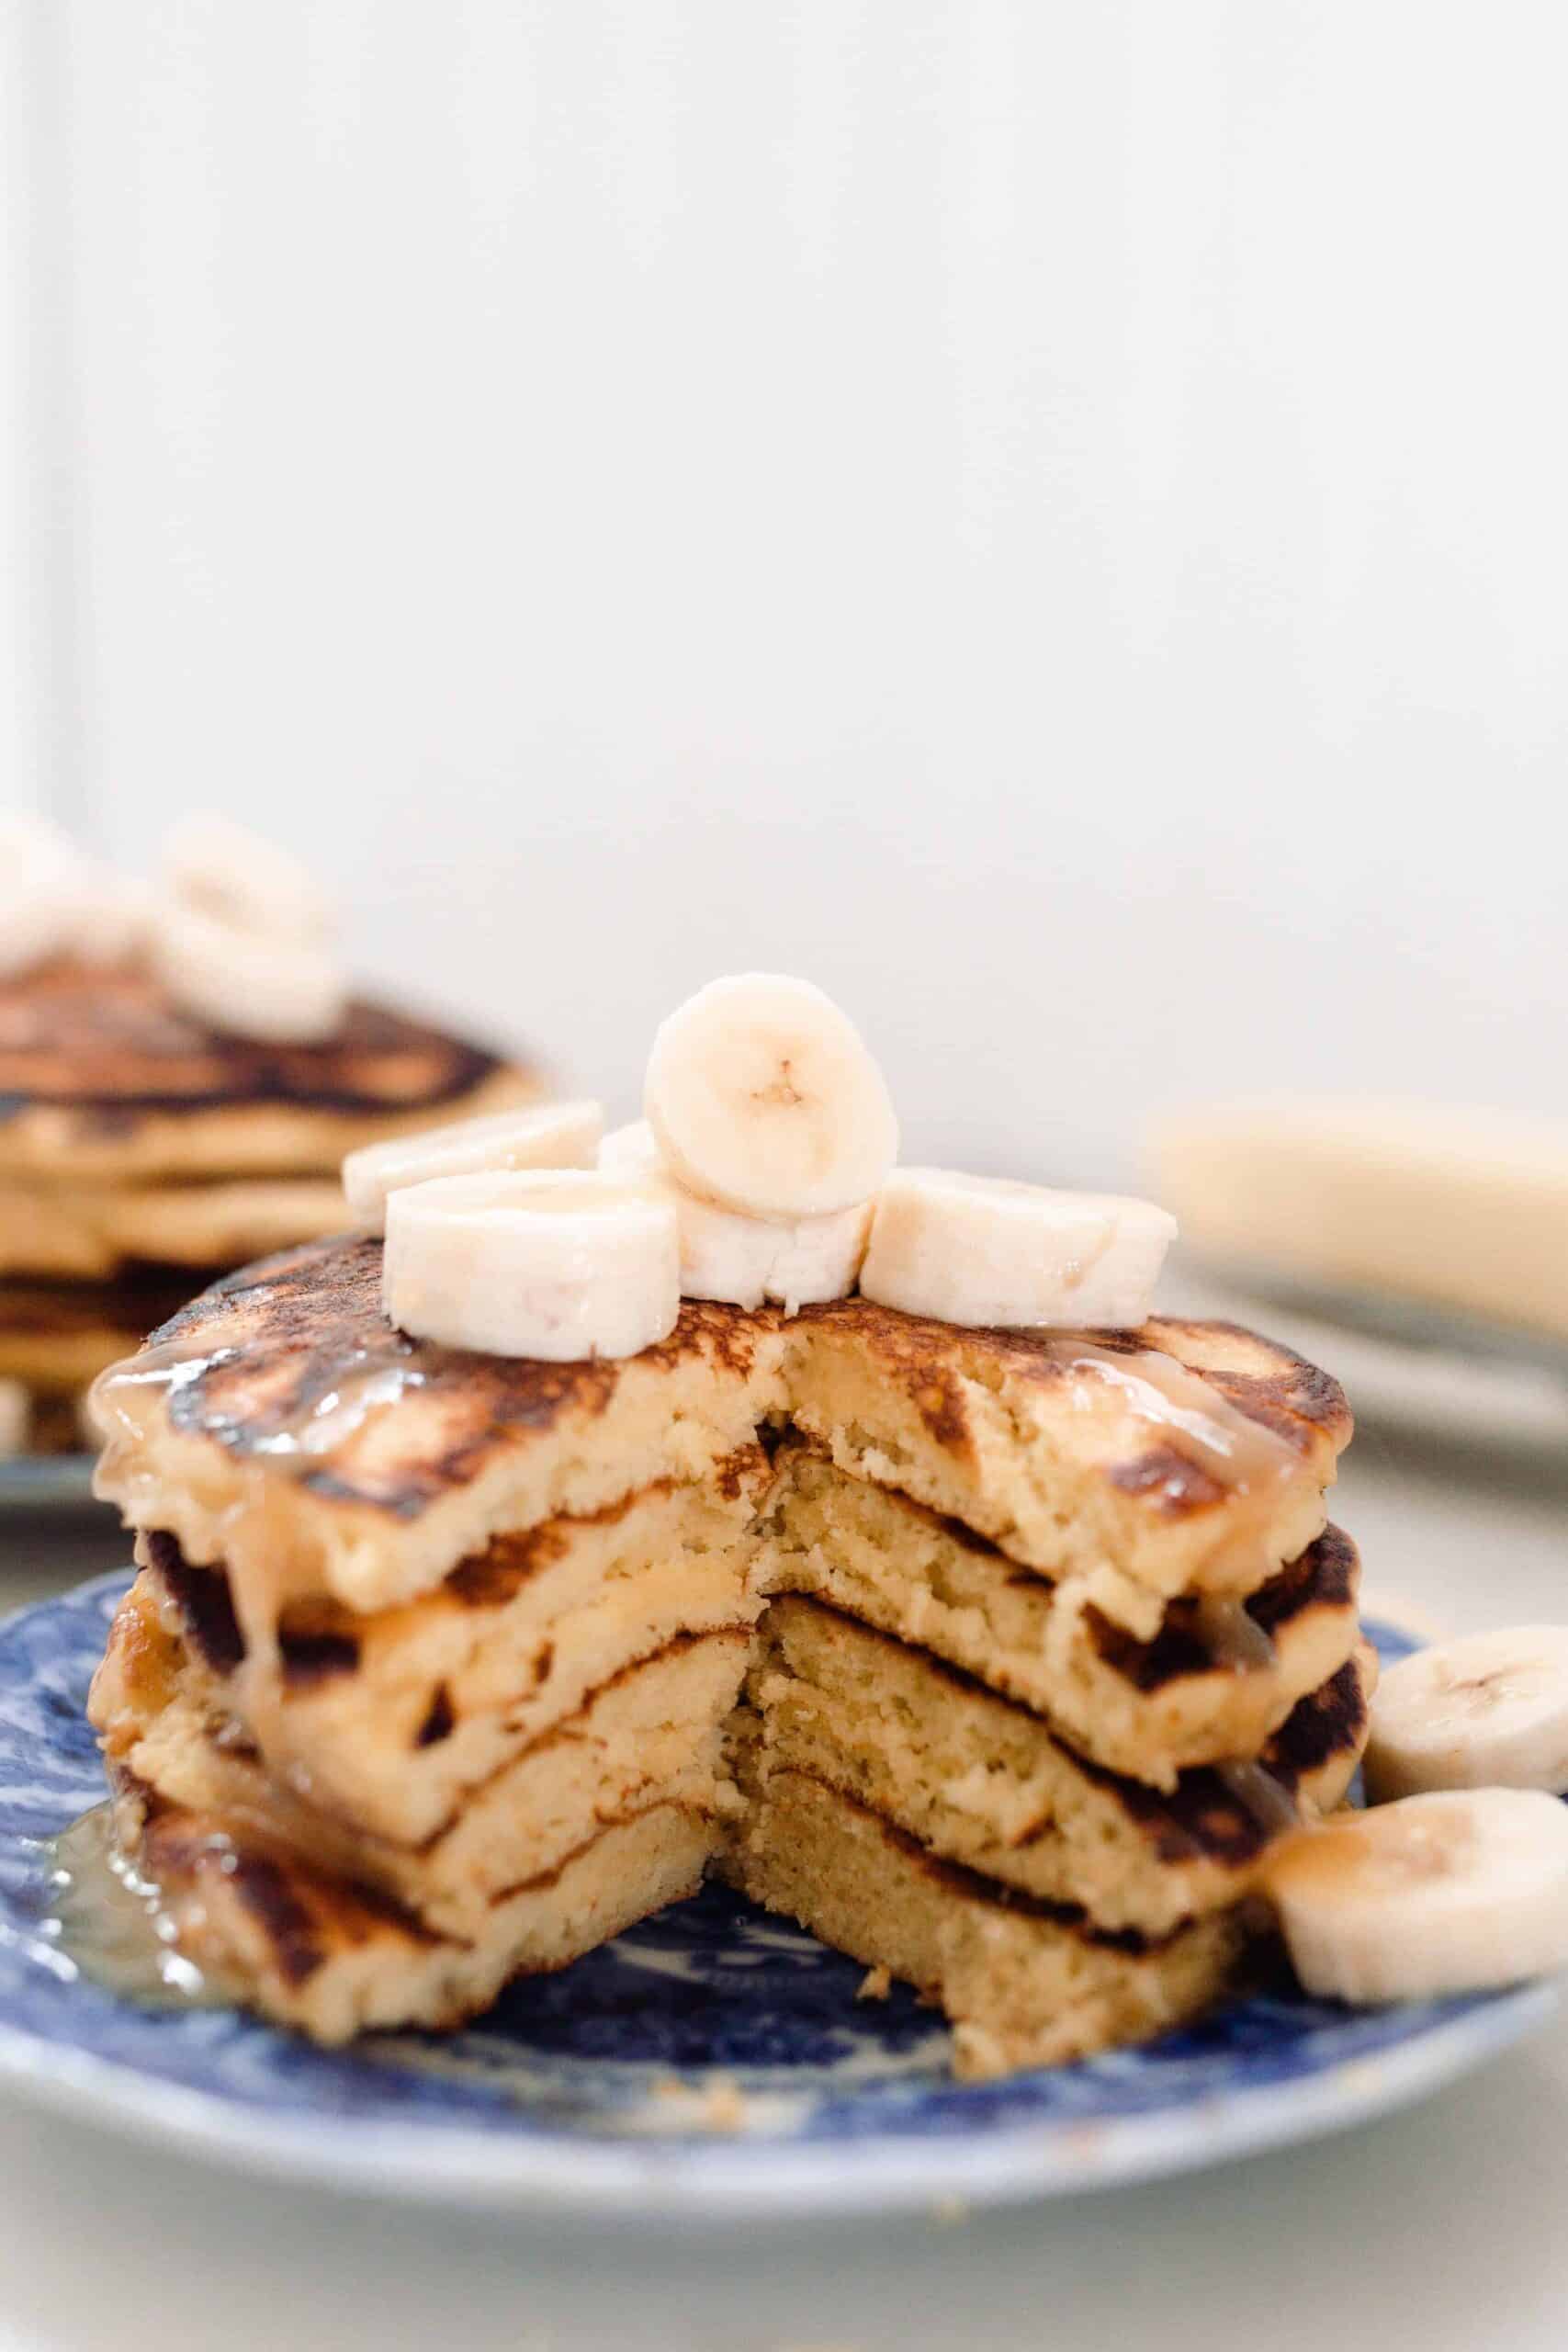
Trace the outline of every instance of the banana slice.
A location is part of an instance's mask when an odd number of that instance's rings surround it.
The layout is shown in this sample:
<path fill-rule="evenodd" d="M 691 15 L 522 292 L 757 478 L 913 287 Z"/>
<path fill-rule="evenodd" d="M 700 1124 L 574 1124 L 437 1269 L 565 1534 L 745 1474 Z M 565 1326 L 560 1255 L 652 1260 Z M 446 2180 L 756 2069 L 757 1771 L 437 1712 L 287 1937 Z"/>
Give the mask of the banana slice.
<path fill-rule="evenodd" d="M 1551 1972 L 1568 1962 L 1568 1806 L 1541 1792 L 1489 1788 L 1426 1793 L 1364 1813 L 1343 1813 L 1287 1840 L 1266 1877 L 1297 1974 L 1309 1994 L 1364 2006 L 1497 1987 Z"/>
<path fill-rule="evenodd" d="M 356 1150 L 344 1159 L 341 1176 L 350 1212 L 374 1230 L 384 1230 L 387 1198 L 392 1192 L 444 1176 L 510 1170 L 592 1168 L 603 1127 L 602 1105 L 590 1102 L 546 1104 L 456 1123 Z"/>
<path fill-rule="evenodd" d="M 180 904 L 232 926 L 285 938 L 321 942 L 336 929 L 331 901 L 309 868 L 288 852 L 220 814 L 190 813 L 171 830 L 163 850 L 164 875 L 170 895 Z"/>
<path fill-rule="evenodd" d="M 861 1281 L 862 1295 L 881 1304 L 959 1325 L 1022 1328 L 1134 1328 L 1146 1320 L 1158 1274 L 1177 1226 L 1168 1213 L 1140 1199 L 1056 1191 L 1007 1180 L 910 1167 L 892 1173 L 878 1200 Z"/>
<path fill-rule="evenodd" d="M 730 1210 L 783 1223 L 851 1209 L 876 1193 L 897 1153 L 897 1124 L 882 1074 L 851 1022 L 823 992 L 803 979 L 750 973 L 713 981 L 666 1019 L 656 1035 L 645 1083 L 644 1112 L 674 1177 L 687 1191 Z"/>
<path fill-rule="evenodd" d="M 70 944 L 72 909 L 79 877 L 79 858 L 68 838 L 43 820 L 24 816 L 0 818 L 0 978 L 11 977 L 67 950 Z"/>
<path fill-rule="evenodd" d="M 136 877 L 120 874 L 96 861 L 81 861 L 70 909 L 67 944 L 71 952 L 84 962 L 106 967 L 130 961 L 140 956 L 150 941 L 155 899 L 150 887 Z"/>
<path fill-rule="evenodd" d="M 1426 1647 L 1386 1670 L 1372 1708 L 1364 1770 L 1369 1798 L 1375 1803 L 1432 1790 L 1496 1786 L 1568 1793 L 1568 1625 L 1534 1625 L 1480 1634 Z"/>
<path fill-rule="evenodd" d="M 214 1029 L 267 1043 L 317 1043 L 333 1035 L 341 1024 L 346 1002 L 343 976 L 335 959 L 323 946 L 310 940 L 248 930 L 191 907 L 164 903 L 155 913 L 151 940 L 152 967 L 176 1003 Z"/>
<path fill-rule="evenodd" d="M 393 1192 L 388 1200 L 383 1297 L 387 1316 L 403 1330 L 444 1344 L 499 1355 L 561 1362 L 630 1356 L 669 1336 L 680 1313 L 679 1246 L 675 1209 L 654 1193 L 596 1170 L 533 1170 L 451 1175 Z"/>
<path fill-rule="evenodd" d="M 652 1185 L 673 1203 L 679 1222 L 682 1294 L 686 1297 L 731 1303 L 751 1310 L 773 1299 L 793 1315 L 800 1306 L 848 1295 L 854 1288 L 870 1227 L 873 1205 L 869 1201 L 829 1215 L 782 1223 L 745 1216 L 704 1201 L 682 1188 L 670 1173 L 649 1124 L 638 1121 L 605 1136 L 599 1153 L 599 1166 L 629 1181 Z"/>

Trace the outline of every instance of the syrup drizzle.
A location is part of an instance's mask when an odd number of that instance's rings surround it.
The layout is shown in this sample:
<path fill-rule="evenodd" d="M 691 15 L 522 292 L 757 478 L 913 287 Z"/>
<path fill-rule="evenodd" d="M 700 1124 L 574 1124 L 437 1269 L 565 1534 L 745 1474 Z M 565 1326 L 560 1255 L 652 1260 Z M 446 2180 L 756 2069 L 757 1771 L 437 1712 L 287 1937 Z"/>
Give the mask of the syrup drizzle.
<path fill-rule="evenodd" d="M 1300 1805 L 1289 1788 L 1257 1759 L 1233 1759 L 1217 1764 L 1214 1769 L 1231 1795 L 1259 1826 L 1273 1836 L 1299 1826 L 1303 1815 Z"/>
<path fill-rule="evenodd" d="M 198 1967 L 178 1947 L 175 1921 L 164 1905 L 159 1888 L 119 1851 L 114 1836 L 112 1805 L 102 1802 L 81 1815 L 50 1843 L 51 1904 L 42 1931 L 82 1974 L 118 1996 L 151 2008 L 178 2009 L 227 2004 L 234 1996 L 213 1974 Z"/>
<path fill-rule="evenodd" d="M 425 1385 L 427 1375 L 413 1362 L 376 1360 L 380 1351 L 363 1345 L 354 1350 L 326 1391 L 308 1395 L 281 1414 L 257 1413 L 254 1429 L 247 1432 L 245 1451 L 303 1474 L 355 1434 L 375 1412 Z M 135 1441 L 144 1435 L 148 1397 L 160 1395 L 171 1399 L 241 1353 L 232 1346 L 192 1355 L 176 1340 L 150 1345 L 99 1374 L 90 1392 L 89 1408 L 112 1445 L 117 1437 Z M 222 1435 L 221 1423 L 211 1433 Z"/>
<path fill-rule="evenodd" d="M 1202 1468 L 1229 1491 L 1243 1493 L 1281 1487 L 1298 1467 L 1295 1453 L 1285 1440 L 1245 1414 L 1198 1374 L 1164 1351 L 1144 1349 L 1121 1353 L 1076 1338 L 1065 1337 L 1046 1343 L 1055 1360 L 1091 1370 L 1100 1378 L 1122 1389 L 1138 1415 L 1183 1436 Z"/>
<path fill-rule="evenodd" d="M 1162 1351 L 1141 1348 L 1122 1354 L 1086 1340 L 1064 1334 L 1046 1342 L 1055 1360 L 1095 1375 L 1074 1399 L 1084 1411 L 1096 1409 L 1095 1386 L 1102 1382 L 1120 1393 L 1136 1417 L 1181 1442 L 1179 1448 L 1224 1491 L 1226 1506 L 1207 1566 L 1217 1572 L 1255 1566 L 1280 1500 L 1302 1470 L 1294 1447 L 1275 1431 L 1251 1419 L 1194 1371 Z M 1224 1663 L 1243 1665 L 1264 1662 L 1251 1631 L 1233 1622 L 1219 1627 Z"/>
<path fill-rule="evenodd" d="M 1200 1634 L 1215 1665 L 1243 1672 L 1262 1670 L 1273 1666 L 1278 1654 L 1272 1637 L 1249 1615 L 1245 1600 L 1225 1595 L 1203 1594 L 1198 1598 L 1197 1614 Z"/>

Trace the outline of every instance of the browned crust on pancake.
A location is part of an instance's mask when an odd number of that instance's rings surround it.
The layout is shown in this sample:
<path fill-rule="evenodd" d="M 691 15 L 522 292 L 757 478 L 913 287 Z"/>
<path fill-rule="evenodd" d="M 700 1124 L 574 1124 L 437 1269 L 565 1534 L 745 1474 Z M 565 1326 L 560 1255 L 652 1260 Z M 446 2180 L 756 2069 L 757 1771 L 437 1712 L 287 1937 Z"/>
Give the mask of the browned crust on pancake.
<path fill-rule="evenodd" d="M 153 1334 L 153 1344 L 210 1360 L 168 1397 L 169 1419 L 178 1431 L 214 1438 L 238 1457 L 265 1453 L 344 1385 L 399 1373 L 443 1405 L 441 1451 L 417 1462 L 400 1458 L 381 1476 L 367 1474 L 352 1482 L 327 1467 L 303 1474 L 299 1483 L 323 1499 L 368 1504 L 412 1519 L 439 1496 L 462 1487 L 510 1433 L 545 1433 L 567 1418 L 603 1416 L 615 1394 L 622 1367 L 612 1362 L 550 1363 L 448 1349 L 410 1339 L 388 1322 L 380 1307 L 381 1243 L 378 1238 L 345 1235 L 260 1261 L 214 1285 Z M 756 1332 L 770 1316 L 704 1302 L 685 1302 L 671 1337 L 637 1359 L 643 1365 L 673 1367 L 698 1355 L 741 1377 L 750 1370 Z"/>
<path fill-rule="evenodd" d="M 925 1875 L 952 1894 L 985 1903 L 998 1909 L 1055 1925 L 1079 1937 L 1085 1943 L 1136 1956 L 1157 1950 L 1184 1932 L 1189 1922 L 1182 1922 L 1164 1937 L 1152 1937 L 1134 1928 L 1109 1928 L 1095 1924 L 1081 1906 L 1032 1894 L 937 1855 L 886 1815 L 818 1772 L 780 1765 L 770 1775 L 771 1779 L 805 1781 L 827 1791 L 840 1804 L 874 1826 L 884 1838 L 915 1862 Z"/>
<path fill-rule="evenodd" d="M 1179 1597 L 1168 1603 L 1161 1630 L 1152 1640 L 1142 1641 L 1090 1606 L 1085 1613 L 1100 1658 L 1145 1693 L 1152 1692 L 1182 1677 L 1210 1671 L 1216 1663 L 1213 1647 L 1202 1634 L 1199 1603 Z M 1305 1609 L 1319 1605 L 1343 1607 L 1354 1600 L 1358 1563 L 1357 1548 L 1344 1532 L 1330 1523 L 1310 1548 L 1246 1599 L 1243 1608 L 1262 1633 L 1272 1638 Z"/>
<path fill-rule="evenodd" d="M 465 1939 L 437 1933 L 391 1894 L 371 1884 L 333 1876 L 300 1857 L 273 1848 L 251 1828 L 165 1804 L 156 1791 L 121 1765 L 109 1768 L 115 1792 L 141 1815 L 137 1860 L 162 1886 L 172 1891 L 197 1889 L 206 1873 L 220 1872 L 264 1937 L 273 1963 L 286 1984 L 298 1991 L 335 1954 L 390 1933 L 423 1950 L 445 1944 L 465 1949 Z M 591 1834 L 547 1870 L 498 1892 L 491 1900 L 497 1905 L 525 1894 L 547 1894 L 603 1838 L 633 1821 L 661 1812 L 694 1813 L 694 1807 L 680 1799 L 665 1799 L 598 1822 Z"/>
<path fill-rule="evenodd" d="M 1225 1491 L 1219 1481 L 1175 1447 L 1159 1444 L 1128 1464 L 1117 1464 L 1109 1473 L 1112 1484 L 1127 1494 L 1156 1500 L 1156 1508 L 1167 1516 L 1177 1517 L 1223 1502 Z"/>
<path fill-rule="evenodd" d="M 439 1449 L 346 1476 L 326 1459 L 299 1483 L 319 1498 L 368 1506 L 414 1520 L 435 1499 L 463 1487 L 513 1433 L 544 1433 L 569 1419 L 600 1419 L 615 1396 L 623 1367 L 614 1363 L 547 1363 L 454 1350 L 411 1339 L 387 1322 L 380 1306 L 381 1245 L 375 1238 L 344 1235 L 264 1260 L 214 1285 L 152 1335 L 158 1348 L 209 1360 L 169 1395 L 168 1416 L 176 1431 L 213 1438 L 238 1457 L 266 1452 L 342 1387 L 399 1374 L 441 1407 Z M 993 1386 L 1010 1377 L 1063 1387 L 1082 1374 L 1051 1350 L 1051 1336 L 956 1329 L 853 1298 L 802 1310 L 800 1322 L 843 1329 L 900 1381 L 939 1442 L 962 1451 L 972 1444 L 960 1374 Z M 1257 1350 L 1276 1369 L 1255 1376 L 1203 1367 L 1200 1376 L 1245 1414 L 1285 1437 L 1304 1455 L 1326 1428 L 1337 1439 L 1348 1433 L 1349 1415 L 1338 1385 L 1289 1351 L 1233 1326 L 1153 1322 L 1140 1333 L 1088 1333 L 1095 1346 L 1119 1352 L 1175 1343 L 1191 1363 L 1222 1334 Z M 698 1357 L 742 1378 L 751 1368 L 759 1336 L 779 1329 L 779 1312 L 686 1300 L 672 1335 L 636 1361 L 656 1371 Z M 1205 1475 L 1178 1454 L 1160 1467 L 1174 1510 L 1210 1507 L 1224 1498 L 1194 1491 Z"/>
<path fill-rule="evenodd" d="M 298 1988 L 339 1948 L 357 1945 L 390 1928 L 414 1944 L 429 1947 L 441 1939 L 412 1912 L 383 1890 L 367 1883 L 328 1878 L 290 1854 L 271 1849 L 252 1831 L 239 1828 L 216 1815 L 197 1815 L 167 1805 L 154 1788 L 118 1764 L 109 1769 L 117 1794 L 135 1800 L 142 1818 L 137 1854 L 152 1876 L 162 1885 L 193 1884 L 207 1871 L 220 1871 L 265 1934 L 284 1981 Z"/>
<path fill-rule="evenodd" d="M 862 1635 L 890 1652 L 913 1652 L 928 1669 L 955 1690 L 981 1697 L 988 1705 L 1008 1707 L 1067 1756 L 1086 1778 L 1111 1794 L 1131 1820 L 1150 1833 L 1160 1860 L 1173 1864 L 1208 1859 L 1239 1868 L 1258 1858 L 1277 1834 L 1277 1824 L 1259 1820 L 1212 1767 L 1184 1770 L 1171 1791 L 1160 1792 L 1093 1761 L 1032 1710 L 1002 1695 L 973 1675 L 918 1645 L 901 1642 L 841 1607 L 814 1596 L 795 1605 L 852 1623 Z M 1352 1658 L 1325 1684 L 1301 1700 L 1256 1760 L 1288 1797 L 1293 1795 L 1309 1774 L 1360 1744 L 1369 1706 L 1359 1669 Z"/>
<path fill-rule="evenodd" d="M 246 1644 L 235 1612 L 228 1575 L 220 1567 L 191 1567 L 186 1561 L 175 1537 L 163 1531 L 151 1531 L 143 1540 L 147 1565 L 155 1571 L 175 1609 L 185 1635 L 209 1670 L 222 1679 L 235 1670 L 246 1656 Z"/>
<path fill-rule="evenodd" d="M 1059 1352 L 1062 1333 L 952 1326 L 855 1298 L 803 1307 L 798 1319 L 843 1327 L 904 1385 L 933 1437 L 957 1453 L 972 1450 L 973 1442 L 956 1374 L 964 1370 L 990 1384 L 1008 1377 L 1048 1387 L 1061 1386 L 1080 1376 Z M 1241 1412 L 1305 1453 L 1319 1431 L 1342 1443 L 1350 1431 L 1350 1416 L 1343 1392 L 1333 1377 L 1280 1343 L 1234 1323 L 1155 1317 L 1138 1331 L 1089 1329 L 1074 1335 L 1110 1353 L 1130 1354 L 1147 1349 L 1176 1354 Z M 1273 1369 L 1256 1374 L 1201 1364 L 1203 1346 L 1223 1336 L 1265 1349 Z M 1205 1476 L 1179 1453 L 1182 1473 Z"/>
<path fill-rule="evenodd" d="M 461 1098 L 503 1067 L 503 1057 L 418 1018 L 369 1001 L 352 1001 L 334 1037 L 310 1046 L 268 1045 L 215 1032 L 174 1006 L 151 973 L 130 966 L 104 968 L 56 963 L 0 982 L 0 1118 L 41 1102 L 81 1110 L 100 1136 L 143 1111 L 207 1113 L 227 1105 L 280 1104 L 359 1113 L 434 1107 Z"/>

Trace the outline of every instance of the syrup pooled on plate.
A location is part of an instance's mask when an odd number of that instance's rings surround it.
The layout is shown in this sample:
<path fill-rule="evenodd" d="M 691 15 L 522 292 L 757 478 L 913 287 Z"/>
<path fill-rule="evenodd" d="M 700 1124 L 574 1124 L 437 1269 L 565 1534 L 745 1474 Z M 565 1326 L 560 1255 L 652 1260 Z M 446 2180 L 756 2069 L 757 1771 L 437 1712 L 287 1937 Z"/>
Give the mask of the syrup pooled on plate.
<path fill-rule="evenodd" d="M 163 1905 L 159 1889 L 118 1851 L 114 1834 L 112 1806 L 107 1801 L 85 1812 L 51 1843 L 51 1922 L 57 1948 L 88 1978 L 114 1995 L 146 2007 L 180 2009 L 226 2004 L 232 1996 L 218 1980 L 190 1961 L 178 1948 L 174 1923 Z"/>

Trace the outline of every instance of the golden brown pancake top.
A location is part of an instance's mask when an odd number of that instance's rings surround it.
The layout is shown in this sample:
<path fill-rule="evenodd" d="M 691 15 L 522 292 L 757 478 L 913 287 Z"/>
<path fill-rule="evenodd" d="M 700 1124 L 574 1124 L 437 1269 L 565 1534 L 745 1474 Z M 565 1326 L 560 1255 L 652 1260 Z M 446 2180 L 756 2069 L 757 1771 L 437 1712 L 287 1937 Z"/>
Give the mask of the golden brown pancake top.
<path fill-rule="evenodd" d="M 305 1430 L 361 1397 L 379 1405 L 407 1399 L 408 1413 L 378 1415 L 381 1438 L 373 1449 L 325 1447 L 300 1482 L 321 1498 L 367 1504 L 408 1520 L 478 1475 L 498 1449 L 525 1433 L 542 1437 L 569 1418 L 599 1419 L 614 1399 L 623 1367 L 615 1362 L 550 1363 L 457 1350 L 408 1337 L 381 1312 L 382 1243 L 376 1238 L 344 1235 L 263 1261 L 213 1286 L 152 1335 L 155 1361 L 186 1367 L 165 1396 L 169 1420 L 177 1430 L 215 1440 L 233 1455 L 280 1458 Z M 1231 1326 L 1162 1322 L 1135 1334 L 1088 1334 L 1102 1349 L 1168 1348 L 1241 1412 L 1306 1452 L 1325 1431 L 1337 1440 L 1348 1429 L 1348 1412 L 1337 1383 L 1285 1349 Z M 1080 1376 L 1070 1360 L 1028 1334 L 957 1329 L 851 1299 L 805 1309 L 796 1321 L 804 1334 L 826 1325 L 876 1351 L 917 1395 L 935 1386 L 961 1396 L 955 1372 L 979 1376 L 1023 1368 L 1031 1378 L 1068 1388 Z M 779 1310 L 685 1301 L 671 1336 L 636 1361 L 656 1370 L 695 1362 L 744 1377 L 760 1341 L 785 1322 Z"/>

